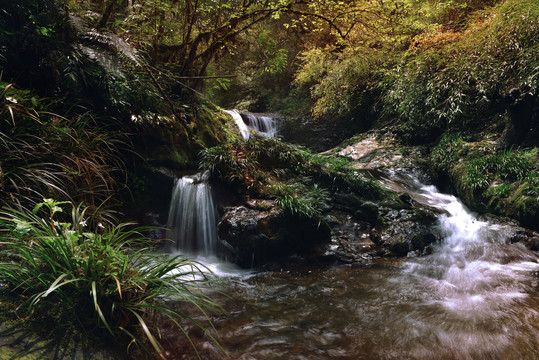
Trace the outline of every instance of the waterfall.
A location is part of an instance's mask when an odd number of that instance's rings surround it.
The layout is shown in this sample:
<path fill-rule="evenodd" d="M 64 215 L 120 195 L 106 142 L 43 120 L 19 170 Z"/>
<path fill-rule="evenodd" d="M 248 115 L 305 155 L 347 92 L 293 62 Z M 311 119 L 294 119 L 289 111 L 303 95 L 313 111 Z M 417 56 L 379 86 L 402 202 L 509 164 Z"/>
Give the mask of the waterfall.
<path fill-rule="evenodd" d="M 247 125 L 252 129 L 256 130 L 256 132 L 263 136 L 268 137 L 276 137 L 278 129 L 278 124 L 275 118 L 267 116 L 261 115 L 257 115 L 250 113 L 244 113 L 248 120 Z"/>
<path fill-rule="evenodd" d="M 243 114 L 236 110 L 223 110 L 231 116 L 237 125 L 243 138 L 247 140 L 253 132 L 261 135 L 265 137 L 273 137 L 277 135 L 278 131 L 278 121 L 274 118 L 269 116 L 263 115 L 258 115 L 251 113 L 244 112 Z M 247 119 L 247 123 L 244 119 L 244 115 Z"/>
<path fill-rule="evenodd" d="M 172 251 L 180 250 L 184 252 L 197 253 L 204 255 L 211 255 L 215 254 L 218 237 L 216 225 L 217 223 L 217 211 L 213 201 L 211 188 L 208 182 L 209 176 L 209 171 L 176 179 L 172 195 L 169 211 L 167 226 L 167 237 L 174 242 L 165 245 L 167 250 Z"/>

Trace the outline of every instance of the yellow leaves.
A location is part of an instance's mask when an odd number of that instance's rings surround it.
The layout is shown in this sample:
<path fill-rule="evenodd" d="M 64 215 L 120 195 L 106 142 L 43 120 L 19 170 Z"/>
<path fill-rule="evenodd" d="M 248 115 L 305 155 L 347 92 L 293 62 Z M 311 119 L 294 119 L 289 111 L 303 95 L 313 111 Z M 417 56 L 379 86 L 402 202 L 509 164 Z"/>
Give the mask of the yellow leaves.
<path fill-rule="evenodd" d="M 426 49 L 430 48 L 441 47 L 462 37 L 462 32 L 456 32 L 451 29 L 445 30 L 442 25 L 436 29 L 424 31 L 415 37 L 410 48 L 415 49 Z"/>

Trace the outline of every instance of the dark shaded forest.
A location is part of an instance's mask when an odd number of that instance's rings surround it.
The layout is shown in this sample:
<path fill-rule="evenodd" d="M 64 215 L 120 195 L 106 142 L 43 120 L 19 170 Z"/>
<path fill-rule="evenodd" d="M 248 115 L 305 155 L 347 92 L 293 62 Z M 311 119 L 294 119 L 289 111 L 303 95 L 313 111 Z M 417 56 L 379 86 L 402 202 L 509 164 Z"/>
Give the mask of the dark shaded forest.
<path fill-rule="evenodd" d="M 154 251 L 162 239 L 153 238 L 143 211 L 168 201 L 172 181 L 162 174 L 209 170 L 213 180 L 240 197 L 270 200 L 283 213 L 329 232 L 325 216 L 335 199 L 345 192 L 366 202 L 388 198 L 402 205 L 402 200 L 358 172 L 336 151 L 374 134 L 379 138 L 389 137 L 405 152 L 420 148 L 423 166 L 438 185 L 458 195 L 471 210 L 506 217 L 536 231 L 539 205 L 539 4 L 534 0 L 398 0 L 380 1 L 226 0 L 20 0 L 1 3 L 0 10 L 0 264 L 3 311 L 17 314 L 7 322 L 29 317 L 75 328 L 99 342 L 110 335 L 121 344 L 137 343 L 136 355 L 166 357 L 148 313 L 167 318 L 188 336 L 185 323 L 174 319 L 192 320 L 183 306 L 167 307 L 159 299 L 164 295 L 175 296 L 204 315 L 223 310 L 203 289 L 215 287 L 215 281 L 183 255 L 171 256 Z M 242 139 L 232 120 L 219 109 L 278 114 L 286 118 L 281 139 Z M 213 339 L 212 327 L 195 321 L 195 328 Z M 170 269 L 177 269 L 194 280 L 178 281 Z M 62 348 L 70 342 L 60 330 Z"/>

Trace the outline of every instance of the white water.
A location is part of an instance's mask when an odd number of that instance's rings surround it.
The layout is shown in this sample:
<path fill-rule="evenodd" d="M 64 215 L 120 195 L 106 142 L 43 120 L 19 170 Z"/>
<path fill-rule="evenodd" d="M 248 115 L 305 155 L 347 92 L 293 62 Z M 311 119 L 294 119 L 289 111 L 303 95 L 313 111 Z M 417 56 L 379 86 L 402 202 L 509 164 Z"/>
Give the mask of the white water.
<path fill-rule="evenodd" d="M 493 309 L 502 309 L 515 300 L 527 297 L 527 290 L 523 283 L 535 271 L 539 269 L 538 257 L 521 245 L 508 243 L 510 227 L 479 220 L 455 197 L 438 192 L 434 186 L 421 186 L 418 199 L 423 199 L 424 203 L 445 211 L 439 216 L 440 228 L 443 238 L 442 243 L 437 246 L 434 253 L 430 256 L 407 263 L 404 272 L 420 279 L 432 289 L 434 297 L 431 301 L 439 304 L 451 311 L 457 312 L 462 316 L 478 317 L 491 316 Z"/>
<path fill-rule="evenodd" d="M 238 110 L 222 110 L 231 116 L 237 125 L 240 132 L 243 138 L 247 140 L 252 135 L 250 134 L 256 133 L 265 137 L 273 137 L 277 135 L 278 131 L 278 123 L 276 119 L 268 116 L 260 116 L 249 113 L 245 113 L 249 120 L 246 123 Z"/>
<path fill-rule="evenodd" d="M 165 246 L 168 251 L 175 251 L 180 250 L 185 253 L 195 253 L 203 255 L 215 255 L 218 238 L 216 224 L 217 226 L 217 211 L 213 201 L 210 184 L 208 182 L 209 172 L 205 172 L 176 179 L 171 200 L 167 224 L 167 237 L 172 241 Z"/>
<path fill-rule="evenodd" d="M 267 116 L 260 115 L 256 115 L 249 113 L 245 113 L 248 118 L 247 126 L 255 130 L 259 134 L 266 137 L 276 137 L 278 130 L 278 124 L 275 118 Z"/>
<path fill-rule="evenodd" d="M 214 272 L 223 278 L 228 296 L 219 300 L 231 315 L 216 319 L 220 343 L 234 359 L 243 360 L 303 359 L 316 360 L 341 359 L 502 360 L 537 359 L 539 354 L 539 301 L 538 256 L 520 244 L 512 244 L 507 241 L 509 227 L 479 220 L 455 197 L 438 192 L 434 187 L 422 185 L 411 176 L 394 174 L 383 179 L 388 187 L 409 193 L 413 199 L 444 211 L 438 218 L 443 239 L 429 256 L 405 259 L 378 259 L 367 267 L 301 265 L 286 267 L 280 271 L 265 271 L 242 275 L 236 268 L 222 268 L 217 260 L 203 258 Z M 222 359 L 222 353 L 211 348 L 212 344 L 204 340 L 199 347 L 204 348 L 203 359 Z M 185 355 L 178 350 L 178 360 Z"/>

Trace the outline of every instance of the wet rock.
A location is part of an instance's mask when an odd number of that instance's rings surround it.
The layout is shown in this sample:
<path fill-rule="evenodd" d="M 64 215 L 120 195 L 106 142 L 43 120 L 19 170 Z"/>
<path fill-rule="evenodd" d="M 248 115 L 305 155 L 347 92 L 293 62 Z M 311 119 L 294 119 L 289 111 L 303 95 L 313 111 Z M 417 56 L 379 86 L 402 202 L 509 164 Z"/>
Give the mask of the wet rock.
<path fill-rule="evenodd" d="M 409 206 L 411 206 L 412 202 L 412 200 L 411 196 L 407 193 L 403 193 L 399 195 L 398 196 L 399 200 L 403 202 L 405 204 Z"/>
<path fill-rule="evenodd" d="M 384 249 L 385 255 L 402 257 L 407 255 L 411 252 L 418 254 L 422 254 L 429 251 L 429 246 L 439 239 L 439 235 L 436 229 L 437 218 L 435 213 L 425 209 L 415 209 L 405 210 L 390 210 L 385 214 L 383 218 L 385 225 L 374 229 L 371 233 L 371 237 L 376 244 Z"/>
<path fill-rule="evenodd" d="M 509 241 L 512 243 L 518 242 L 522 243 L 531 250 L 535 251 L 539 251 L 539 232 L 523 228 L 519 228 L 509 237 Z"/>
<path fill-rule="evenodd" d="M 353 143 L 341 149 L 338 154 L 352 159 L 355 163 L 357 168 L 362 169 L 377 169 L 390 167 L 393 168 L 402 167 L 413 168 L 424 161 L 424 148 L 419 146 L 413 147 L 408 147 L 401 145 L 396 138 L 394 133 L 388 129 L 382 132 L 373 130 L 361 135 L 357 140 L 350 139 Z"/>
<path fill-rule="evenodd" d="M 379 210 L 377 205 L 373 203 L 366 203 L 368 202 L 361 204 L 358 208 L 354 213 L 354 217 L 359 220 L 362 220 L 367 222 L 373 224 L 377 223 L 379 214 Z"/>
<path fill-rule="evenodd" d="M 332 204 L 334 209 L 350 213 L 353 213 L 357 209 L 363 205 L 364 200 L 360 198 L 356 195 L 351 193 L 337 193 L 332 196 Z"/>
<path fill-rule="evenodd" d="M 244 206 L 236 206 L 228 209 L 218 225 L 219 236 L 223 243 L 227 254 L 228 260 L 232 261 L 245 268 L 257 267 L 271 261 L 296 253 L 305 253 L 311 250 L 321 242 L 330 240 L 330 231 L 328 226 L 315 220 L 293 216 L 273 207 L 269 210 L 261 210 Z"/>
<path fill-rule="evenodd" d="M 323 245 L 319 250 L 319 256 L 327 258 L 332 258 L 336 262 L 341 262 L 350 264 L 365 263 L 375 258 L 379 257 L 384 254 L 379 247 L 373 242 L 370 236 L 370 232 L 373 225 L 365 221 L 357 221 L 354 216 L 345 213 L 335 212 L 332 216 L 337 220 L 331 223 L 331 242 Z"/>
<path fill-rule="evenodd" d="M 354 214 L 354 216 L 357 220 L 364 221 L 374 224 L 378 221 L 379 211 L 378 205 L 372 202 L 365 201 L 356 195 L 349 193 L 339 193 L 334 195 L 332 201 L 333 209 L 338 211 L 345 212 L 350 214 Z"/>

